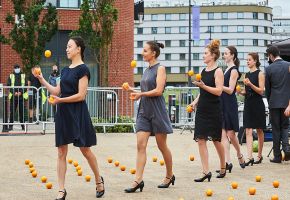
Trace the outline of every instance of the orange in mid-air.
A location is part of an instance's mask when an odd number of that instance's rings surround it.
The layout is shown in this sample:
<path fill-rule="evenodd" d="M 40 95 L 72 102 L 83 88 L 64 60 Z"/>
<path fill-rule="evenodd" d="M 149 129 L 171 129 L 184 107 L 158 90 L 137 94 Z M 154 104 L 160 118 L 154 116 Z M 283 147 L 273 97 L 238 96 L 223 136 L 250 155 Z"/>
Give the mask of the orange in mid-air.
<path fill-rule="evenodd" d="M 134 68 L 138 65 L 137 64 L 136 60 L 132 60 L 130 64 L 131 67 Z"/>
<path fill-rule="evenodd" d="M 190 76 L 190 77 L 194 75 L 194 71 L 192 70 L 191 70 L 187 72 L 188 76 Z"/>
<path fill-rule="evenodd" d="M 195 79 L 197 80 L 195 81 L 200 81 L 202 77 L 201 78 L 201 74 L 196 74 Z"/>
<path fill-rule="evenodd" d="M 44 54 L 46 58 L 47 58 L 51 57 L 51 53 L 52 54 L 50 50 L 46 50 Z"/>
<path fill-rule="evenodd" d="M 129 88 L 129 83 L 128 82 L 124 82 L 122 85 L 122 89 L 127 91 Z"/>

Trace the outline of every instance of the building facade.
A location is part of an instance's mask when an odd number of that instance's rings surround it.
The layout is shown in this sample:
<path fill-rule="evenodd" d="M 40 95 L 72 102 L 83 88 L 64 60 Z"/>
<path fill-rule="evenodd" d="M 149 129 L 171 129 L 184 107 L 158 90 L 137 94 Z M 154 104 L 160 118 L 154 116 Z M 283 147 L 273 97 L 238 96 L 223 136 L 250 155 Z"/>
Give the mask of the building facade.
<path fill-rule="evenodd" d="M 247 54 L 250 52 L 259 52 L 262 65 L 266 65 L 265 61 L 265 54 L 266 46 L 271 43 L 272 37 L 272 8 L 258 4 L 250 4 L 246 3 L 242 4 L 223 2 L 219 4 L 210 3 L 200 3 L 200 40 L 193 40 L 191 44 L 191 68 L 197 73 L 201 71 L 205 66 L 202 59 L 204 48 L 210 39 L 220 39 L 222 52 L 226 46 L 232 45 L 236 46 L 239 53 L 238 56 L 241 61 L 240 70 L 243 72 L 248 71 L 246 64 Z M 189 39 L 189 7 L 186 1 L 178 1 L 174 4 L 167 1 L 153 2 L 145 5 L 144 20 L 135 21 L 134 36 L 134 54 L 135 58 L 138 62 L 138 66 L 134 72 L 134 81 L 137 86 L 146 67 L 141 54 L 143 45 L 149 40 L 156 40 L 165 44 L 165 48 L 162 51 L 159 59 L 162 64 L 166 66 L 168 85 L 181 86 L 186 85 L 187 81 L 186 71 L 188 71 Z M 220 67 L 224 65 L 222 59 L 218 59 Z"/>
<path fill-rule="evenodd" d="M 290 17 L 275 17 L 274 15 L 273 20 L 273 35 L 272 40 L 273 38 L 273 43 L 288 39 L 290 38 Z"/>

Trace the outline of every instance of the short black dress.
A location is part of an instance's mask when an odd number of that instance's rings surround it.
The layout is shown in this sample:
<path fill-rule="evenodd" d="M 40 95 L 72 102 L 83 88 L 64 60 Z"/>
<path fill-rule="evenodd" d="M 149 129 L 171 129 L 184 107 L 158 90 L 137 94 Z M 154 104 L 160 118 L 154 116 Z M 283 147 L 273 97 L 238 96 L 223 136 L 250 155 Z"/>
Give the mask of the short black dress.
<path fill-rule="evenodd" d="M 153 136 L 157 133 L 161 133 L 166 134 L 173 133 L 172 127 L 167 110 L 166 109 L 166 105 L 164 97 L 162 96 L 146 97 L 141 97 L 137 116 L 136 123 L 136 133 L 140 131 L 149 132 L 151 133 L 151 136 Z M 141 92 L 145 92 L 150 91 L 156 88 L 157 86 L 156 80 L 157 74 L 158 69 L 160 65 L 159 63 L 147 68 L 144 73 L 141 80 L 140 84 L 141 88 Z"/>
<path fill-rule="evenodd" d="M 195 121 L 194 141 L 198 141 L 198 139 L 202 139 L 216 141 L 221 141 L 222 129 L 222 115 L 221 102 L 220 97 L 212 94 L 208 92 L 201 88 L 200 89 L 200 94 L 196 112 Z M 215 71 L 219 68 L 216 68 L 210 71 L 203 70 L 201 74 L 202 78 L 201 79 L 206 85 L 212 87 L 216 87 L 215 82 L 215 76 L 214 78 Z"/>
<path fill-rule="evenodd" d="M 236 132 L 240 131 L 239 130 L 239 124 L 238 111 L 238 107 L 237 100 L 235 92 L 236 91 L 235 88 L 232 94 L 229 94 L 225 92 L 223 92 L 221 96 L 222 108 L 223 124 L 222 122 L 223 128 L 223 129 L 228 130 L 232 130 Z M 237 70 L 237 71 L 239 75 L 238 79 L 240 78 L 241 74 L 236 66 L 233 66 L 225 72 L 224 77 L 224 85 L 225 87 L 229 87 L 230 78 L 232 70 Z"/>
<path fill-rule="evenodd" d="M 246 93 L 245 98 L 244 104 L 243 123 L 244 128 L 262 129 L 266 128 L 266 121 L 265 106 L 261 95 L 257 93 L 249 86 L 245 86 Z M 259 80 L 258 75 L 259 77 L 260 70 L 255 70 L 257 71 L 246 73 L 245 78 L 249 78 L 249 79 L 255 86 L 259 86 Z"/>
<path fill-rule="evenodd" d="M 96 135 L 95 130 L 92 124 L 86 101 L 85 100 L 80 102 L 68 103 L 62 103 L 58 104 L 56 113 L 55 118 L 55 129 L 56 145 L 57 147 L 68 144 L 73 143 L 74 146 L 81 147 L 89 147 L 96 144 Z M 61 76 L 60 85 L 61 93 L 60 97 L 68 97 L 78 93 L 78 89 L 79 81 L 82 77 L 87 76 L 90 81 L 90 73 L 88 68 L 84 63 L 73 68 L 65 67 L 61 72 Z"/>

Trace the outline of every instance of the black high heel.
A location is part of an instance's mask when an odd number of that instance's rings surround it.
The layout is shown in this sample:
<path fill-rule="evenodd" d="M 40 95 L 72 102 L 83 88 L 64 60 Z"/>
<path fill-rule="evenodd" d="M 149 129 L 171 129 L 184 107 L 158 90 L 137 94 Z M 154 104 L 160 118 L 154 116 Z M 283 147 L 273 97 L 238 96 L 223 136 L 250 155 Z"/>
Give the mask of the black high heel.
<path fill-rule="evenodd" d="M 221 168 L 220 172 L 219 173 L 216 177 L 217 178 L 224 178 L 226 175 L 226 168 Z M 224 170 L 224 173 L 221 173 L 222 170 Z"/>
<path fill-rule="evenodd" d="M 58 200 L 65 200 L 67 193 L 65 189 L 63 190 L 58 191 L 63 193 L 63 196 L 60 198 L 55 199 Z"/>
<path fill-rule="evenodd" d="M 159 185 L 158 184 L 158 188 L 167 188 L 171 185 L 170 184 L 174 185 L 175 180 L 175 176 L 174 175 L 170 178 L 167 177 L 165 178 L 170 180 L 169 183 L 165 184 L 166 183 L 163 183 Z"/>
<path fill-rule="evenodd" d="M 251 164 L 252 167 L 254 163 L 254 158 L 250 159 L 248 158 L 249 161 L 245 163 L 245 166 L 249 166 Z"/>
<path fill-rule="evenodd" d="M 203 173 L 205 176 L 202 177 L 197 179 L 194 179 L 195 182 L 202 182 L 206 179 L 208 179 L 208 181 L 209 183 L 212 176 L 212 174 L 210 171 L 209 173 L 205 174 L 207 173 Z"/>
<path fill-rule="evenodd" d="M 229 163 L 226 163 L 226 170 L 230 171 L 228 172 L 231 173 L 233 166 L 233 164 L 231 163 L 227 164 Z M 220 173 L 220 170 L 216 170 L 217 173 Z"/>
<path fill-rule="evenodd" d="M 241 168 L 244 169 L 246 166 L 245 159 L 243 163 L 241 163 L 239 162 Z M 243 154 L 241 154 L 241 157 L 237 159 L 240 161 L 240 158 L 241 160 L 243 158 Z"/>
<path fill-rule="evenodd" d="M 104 188 L 102 191 L 98 191 L 96 188 L 97 191 L 96 192 L 96 198 L 101 198 L 104 194 L 105 192 L 104 181 L 103 177 L 101 175 L 101 182 L 97 183 L 97 185 L 102 184 L 103 184 L 103 188 Z"/>
<path fill-rule="evenodd" d="M 126 193 L 132 193 L 136 191 L 137 189 L 141 189 L 140 190 L 141 193 L 144 187 L 144 181 L 142 181 L 139 183 L 136 181 L 134 182 L 138 184 L 136 186 L 132 188 L 128 188 L 124 190 Z"/>
<path fill-rule="evenodd" d="M 259 157 L 258 155 L 259 160 L 255 161 L 254 164 L 261 164 L 263 159 L 263 156 Z"/>

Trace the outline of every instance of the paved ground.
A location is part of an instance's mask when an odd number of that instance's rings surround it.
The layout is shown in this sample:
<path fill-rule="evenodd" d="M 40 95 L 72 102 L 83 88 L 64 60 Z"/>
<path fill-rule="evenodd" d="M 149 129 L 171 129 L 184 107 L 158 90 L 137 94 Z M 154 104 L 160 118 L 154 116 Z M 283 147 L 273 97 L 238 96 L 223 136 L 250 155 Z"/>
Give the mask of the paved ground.
<path fill-rule="evenodd" d="M 227 200 L 229 196 L 233 196 L 235 200 L 269 200 L 273 194 L 278 194 L 281 200 L 289 199 L 290 177 L 290 163 L 276 164 L 272 164 L 266 156 L 272 145 L 266 142 L 264 152 L 264 162 L 260 165 L 249 167 L 243 170 L 238 166 L 237 160 L 234 156 L 235 153 L 232 148 L 234 167 L 233 172 L 227 175 L 225 179 L 220 179 L 212 178 L 212 182 L 196 183 L 192 180 L 200 176 L 201 166 L 197 144 L 192 140 L 192 136 L 188 131 L 181 135 L 179 130 L 174 131 L 176 133 L 168 137 L 169 145 L 172 151 L 174 163 L 174 171 L 176 178 L 176 185 L 167 189 L 159 189 L 156 187 L 161 181 L 164 175 L 165 167 L 152 162 L 152 157 L 156 155 L 160 159 L 161 157 L 153 137 L 150 139 L 148 149 L 148 161 L 146 166 L 144 179 L 145 187 L 143 193 L 127 194 L 123 193 L 123 189 L 130 185 L 133 178 L 128 169 L 134 167 L 136 150 L 135 145 L 135 136 L 132 134 L 98 134 L 98 145 L 92 148 L 98 158 L 101 172 L 105 179 L 106 193 L 104 199 L 160 199 L 165 200 L 169 199 L 178 200 L 181 196 L 186 200 L 200 200 L 204 199 Z M 56 167 L 56 160 L 57 152 L 54 146 L 54 134 L 40 135 L 42 134 L 28 134 L 30 135 L 12 136 L 1 136 L 0 139 L 0 178 L 0 199 L 20 200 L 32 200 L 36 199 L 47 200 L 55 199 L 57 192 Z M 68 192 L 67 199 L 74 200 L 78 200 L 82 199 L 86 200 L 95 199 L 95 187 L 93 182 L 86 183 L 83 176 L 77 176 L 73 165 L 68 165 L 66 184 L 66 188 Z M 82 167 L 84 174 L 92 174 L 85 160 L 78 149 L 70 145 L 68 157 L 78 161 Z M 212 172 L 218 168 L 218 160 L 217 155 L 212 144 L 209 142 L 210 166 Z M 30 159 L 35 165 L 38 173 L 38 177 L 34 179 L 29 172 L 28 168 L 24 163 L 24 159 Z M 126 171 L 122 172 L 111 164 L 107 163 L 107 156 L 111 156 L 127 167 Z M 40 178 L 43 175 L 47 176 L 49 181 L 53 182 L 53 189 L 48 191 L 45 187 L 45 184 L 41 183 Z M 255 196 L 248 196 L 248 187 L 254 187 L 258 190 Z M 212 197 L 205 197 L 205 190 L 209 188 L 212 189 L 214 193 Z M 275 179 L 281 183 L 278 189 L 273 188 L 272 183 Z M 237 181 L 239 185 L 237 190 L 231 189 L 231 182 Z M 255 183 L 255 175 L 261 175 L 263 178 L 261 183 Z M 195 157 L 195 161 L 189 161 L 189 157 L 192 153 Z M 246 153 L 246 147 L 244 144 L 241 149 Z"/>

